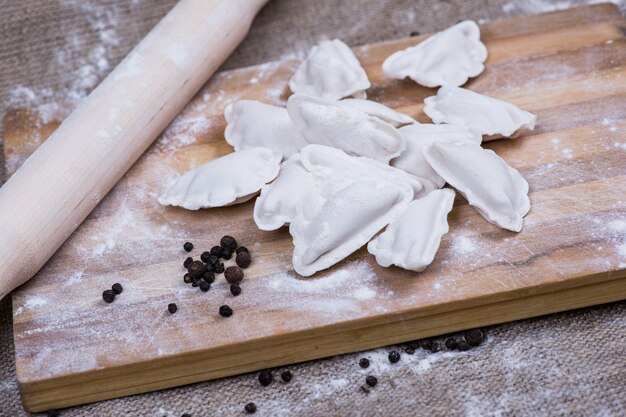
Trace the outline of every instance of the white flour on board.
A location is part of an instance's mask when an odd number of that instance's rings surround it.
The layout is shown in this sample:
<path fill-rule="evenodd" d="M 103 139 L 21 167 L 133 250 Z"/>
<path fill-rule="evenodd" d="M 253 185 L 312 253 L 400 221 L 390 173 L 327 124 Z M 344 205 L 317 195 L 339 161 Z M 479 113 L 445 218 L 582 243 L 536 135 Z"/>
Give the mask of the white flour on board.
<path fill-rule="evenodd" d="M 577 1 L 565 0 L 561 1 L 549 0 L 525 0 L 523 1 L 515 0 L 505 3 L 502 7 L 502 11 L 506 14 L 510 14 L 516 12 L 522 12 L 526 14 L 535 14 L 567 9 L 573 7 L 584 4 L 593 4 L 606 2 L 610 2 L 623 9 L 626 5 L 626 0 L 589 0 Z"/>

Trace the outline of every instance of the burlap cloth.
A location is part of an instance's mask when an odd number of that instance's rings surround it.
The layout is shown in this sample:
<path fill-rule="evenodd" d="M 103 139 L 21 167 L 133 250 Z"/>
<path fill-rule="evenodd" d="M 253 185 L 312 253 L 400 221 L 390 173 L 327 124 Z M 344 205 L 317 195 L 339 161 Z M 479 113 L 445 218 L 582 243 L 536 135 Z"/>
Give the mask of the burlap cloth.
<path fill-rule="evenodd" d="M 488 340 L 479 348 L 463 353 L 417 351 L 416 355 L 404 355 L 399 364 L 389 365 L 385 355 L 390 348 L 331 358 L 289 367 L 295 377 L 290 384 L 276 383 L 263 389 L 251 374 L 62 410 L 61 416 L 179 416 L 186 412 L 194 416 L 215 415 L 243 415 L 243 405 L 253 400 L 259 407 L 258 415 L 333 415 L 410 416 L 414 415 L 479 416 L 626 416 L 626 301 L 488 328 Z M 170 8 L 175 0 L 21 0 L 0 2 L 0 115 L 10 106 L 38 105 L 60 99 L 80 97 L 89 91 Z M 524 0 L 520 1 L 484 0 L 411 1 L 373 0 L 272 0 L 257 18 L 248 37 L 223 67 L 236 68 L 302 53 L 321 38 L 339 37 L 352 46 L 443 28 L 461 19 L 490 20 L 517 14 L 530 14 L 583 1 Z M 0 301 L 0 416 L 27 416 L 20 403 L 15 377 L 10 298 Z M 367 373 L 378 375 L 379 385 L 367 394 L 360 389 Z M 374 363 L 369 372 L 361 371 L 356 362 L 362 356 L 370 357 Z"/>

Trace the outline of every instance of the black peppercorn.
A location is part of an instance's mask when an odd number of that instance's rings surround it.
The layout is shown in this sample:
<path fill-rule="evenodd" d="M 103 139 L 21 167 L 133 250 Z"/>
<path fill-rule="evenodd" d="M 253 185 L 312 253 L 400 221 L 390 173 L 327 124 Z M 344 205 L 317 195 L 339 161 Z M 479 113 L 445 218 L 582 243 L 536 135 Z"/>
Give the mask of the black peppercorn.
<path fill-rule="evenodd" d="M 211 255 L 210 252 L 206 251 L 202 253 L 200 257 L 201 261 L 206 263 L 209 262 L 209 259 Z"/>
<path fill-rule="evenodd" d="M 240 246 L 240 247 L 236 249 L 236 254 L 238 254 L 242 252 L 249 252 L 247 248 L 244 246 Z"/>
<path fill-rule="evenodd" d="M 177 309 L 177 305 L 175 303 L 172 303 L 168 304 L 168 311 L 172 314 L 176 313 Z"/>
<path fill-rule="evenodd" d="M 186 252 L 191 252 L 193 248 L 193 244 L 190 242 L 186 242 L 183 247 Z"/>
<path fill-rule="evenodd" d="M 420 346 L 424 349 L 428 349 L 432 346 L 432 342 L 433 343 L 431 339 L 423 339 L 419 341 Z"/>
<path fill-rule="evenodd" d="M 467 342 L 470 346 L 476 346 L 480 345 L 483 341 L 484 340 L 484 336 L 483 332 L 479 329 L 471 329 L 464 332 L 464 337 Z"/>
<path fill-rule="evenodd" d="M 370 364 L 370 361 L 366 358 L 361 358 L 359 361 L 359 366 L 364 369 L 368 368 Z"/>
<path fill-rule="evenodd" d="M 245 412 L 249 414 L 254 414 L 257 410 L 257 409 L 256 405 L 252 402 L 248 403 L 247 403 L 244 408 Z"/>
<path fill-rule="evenodd" d="M 400 356 L 399 352 L 395 351 L 391 351 L 388 355 L 388 358 L 391 363 L 395 363 L 399 362 L 400 358 Z"/>
<path fill-rule="evenodd" d="M 214 273 L 210 271 L 206 271 L 203 276 L 203 279 L 210 284 L 211 283 L 213 283 L 215 279 L 215 277 Z"/>
<path fill-rule="evenodd" d="M 116 283 L 112 285 L 112 291 L 117 295 L 121 294 L 123 290 L 122 284 Z"/>
<path fill-rule="evenodd" d="M 281 379 L 285 382 L 287 383 L 291 381 L 292 379 L 292 374 L 291 372 L 287 370 L 288 371 L 283 371 L 281 374 Z"/>
<path fill-rule="evenodd" d="M 230 283 L 231 284 L 239 283 L 243 280 L 244 276 L 242 269 L 237 266 L 231 266 L 227 268 L 226 267 L 225 274 L 224 272 L 226 281 Z"/>
<path fill-rule="evenodd" d="M 201 279 L 198 285 L 201 291 L 205 292 L 209 291 L 210 287 L 210 283 L 203 279 Z"/>
<path fill-rule="evenodd" d="M 192 283 L 192 287 L 198 287 L 199 283 L 199 280 L 194 280 Z"/>
<path fill-rule="evenodd" d="M 183 263 L 184 268 L 188 268 L 193 261 L 193 258 L 191 257 L 187 257 Z"/>
<path fill-rule="evenodd" d="M 206 263 L 205 266 L 205 270 L 208 272 L 212 272 L 214 271 L 214 267 L 213 264 L 209 263 Z"/>
<path fill-rule="evenodd" d="M 235 283 L 230 285 L 230 291 L 233 296 L 238 296 L 241 292 L 242 291 L 240 286 L 239 285 Z"/>
<path fill-rule="evenodd" d="M 412 37 L 421 35 L 420 34 L 420 32 L 418 31 L 412 31 L 409 36 Z"/>
<path fill-rule="evenodd" d="M 258 379 L 262 386 L 266 386 L 270 385 L 273 380 L 273 376 L 270 370 L 264 370 L 259 374 Z"/>
<path fill-rule="evenodd" d="M 378 382 L 376 377 L 370 375 L 366 377 L 366 384 L 371 387 L 373 387 L 377 385 L 377 381 Z"/>
<path fill-rule="evenodd" d="M 432 353 L 435 353 L 439 351 L 439 347 L 438 344 L 434 343 L 427 349 L 427 350 Z"/>
<path fill-rule="evenodd" d="M 221 246 L 213 246 L 210 251 L 211 255 L 219 257 L 221 257 L 223 249 Z"/>
<path fill-rule="evenodd" d="M 188 266 L 188 271 L 192 278 L 201 278 L 204 274 L 206 272 L 204 264 L 200 261 L 194 261 Z"/>
<path fill-rule="evenodd" d="M 183 278 L 184 282 L 188 284 L 191 283 L 192 283 L 193 279 L 189 273 L 186 273 Z"/>
<path fill-rule="evenodd" d="M 242 268 L 246 268 L 250 266 L 251 262 L 251 257 L 249 253 L 247 252 L 241 252 L 237 255 L 235 260 L 237 265 Z"/>
<path fill-rule="evenodd" d="M 219 314 L 223 317 L 228 317 L 232 316 L 233 312 L 233 310 L 227 305 L 222 305 L 219 309 Z"/>
<path fill-rule="evenodd" d="M 472 348 L 471 347 L 465 340 L 460 340 L 457 345 L 457 349 L 460 351 L 466 351 Z"/>
<path fill-rule="evenodd" d="M 415 353 L 415 349 L 411 346 L 407 346 L 406 348 L 405 346 L 405 353 L 409 354 L 410 355 L 414 354 Z"/>
<path fill-rule="evenodd" d="M 217 264 L 215 263 L 219 262 L 219 257 L 214 255 L 210 255 L 208 264 L 209 262 L 212 265 Z"/>
<path fill-rule="evenodd" d="M 107 290 L 103 291 L 102 296 L 103 300 L 107 303 L 110 303 L 114 301 L 116 295 L 114 291 L 109 289 L 110 290 Z"/>
<path fill-rule="evenodd" d="M 231 236 L 226 235 L 225 237 L 224 235 L 220 241 L 220 246 L 225 249 L 226 249 L 231 253 L 235 251 L 237 247 L 237 241 Z"/>
<path fill-rule="evenodd" d="M 453 338 L 448 338 L 447 340 L 446 338 L 445 344 L 446 348 L 452 350 L 456 349 L 458 345 L 457 341 Z"/>
<path fill-rule="evenodd" d="M 218 274 L 221 273 L 225 272 L 224 264 L 221 262 L 216 262 L 214 265 L 214 272 Z"/>
<path fill-rule="evenodd" d="M 232 256 L 232 253 L 227 249 L 223 249 L 222 254 L 223 255 L 221 255 L 224 260 L 230 260 Z"/>

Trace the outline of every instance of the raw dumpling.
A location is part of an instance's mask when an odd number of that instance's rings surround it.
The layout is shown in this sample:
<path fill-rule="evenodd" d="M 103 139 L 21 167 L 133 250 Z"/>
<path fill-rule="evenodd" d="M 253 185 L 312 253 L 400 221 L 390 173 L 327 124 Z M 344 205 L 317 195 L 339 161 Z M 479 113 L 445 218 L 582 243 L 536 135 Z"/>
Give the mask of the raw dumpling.
<path fill-rule="evenodd" d="M 524 111 L 512 104 L 462 88 L 444 86 L 439 89 L 436 96 L 426 97 L 424 111 L 435 123 L 446 123 L 460 125 L 476 130 L 483 135 L 499 135 L 503 137 L 514 137 L 517 132 L 523 129 L 533 130 L 537 119 L 534 114 Z"/>
<path fill-rule="evenodd" d="M 431 37 L 415 46 L 394 53 L 385 60 L 382 66 L 383 73 L 390 78 L 402 79 L 409 77 L 421 85 L 428 87 L 434 87 L 446 85 L 457 86 L 465 84 L 469 78 L 479 75 L 484 69 L 484 63 L 487 58 L 487 49 L 480 39 L 480 29 L 474 21 L 463 21 Z"/>
<path fill-rule="evenodd" d="M 442 143 L 462 143 L 479 145 L 482 139 L 480 135 L 462 126 L 455 125 L 413 124 L 399 128 L 400 133 L 404 136 L 406 143 L 406 149 L 401 155 L 391 161 L 391 165 L 418 177 L 427 179 L 432 182 L 434 188 L 441 188 L 445 183 L 442 177 L 435 172 L 430 166 L 423 155 L 423 150 L 431 144 L 435 142 Z"/>
<path fill-rule="evenodd" d="M 217 207 L 240 203 L 251 199 L 261 188 L 264 184 L 273 180 L 277 175 L 280 169 L 281 155 L 268 148 L 260 147 L 254 147 L 231 153 L 211 161 L 180 176 L 159 200 L 160 204 L 178 206 L 195 211 L 200 208 Z"/>
<path fill-rule="evenodd" d="M 302 94 L 332 100 L 336 100 L 350 96 L 365 98 L 365 90 L 370 87 L 370 83 L 364 70 L 350 48 L 340 40 L 336 39 L 332 41 L 326 40 L 313 47 L 307 58 L 298 68 L 289 82 L 289 87 L 294 94 Z"/>
<path fill-rule="evenodd" d="M 286 158 L 306 145 L 306 143 L 293 124 L 285 108 L 251 100 L 241 100 L 227 106 L 225 110 L 225 118 L 227 122 L 225 133 L 225 140 L 238 151 L 252 147 L 266 147 L 280 153 Z"/>
<path fill-rule="evenodd" d="M 290 232 L 293 238 L 294 248 L 292 263 L 296 272 L 304 276 L 309 276 L 320 270 L 330 267 L 346 257 L 367 243 L 374 235 L 397 217 L 413 198 L 413 191 L 407 183 L 395 183 L 384 180 L 375 180 L 368 178 L 349 182 L 341 182 L 342 188 L 334 184 L 329 188 L 321 187 L 326 193 L 313 193 L 307 196 L 298 207 L 298 212 L 290 225 Z M 327 180 L 333 181 L 332 177 Z"/>
<path fill-rule="evenodd" d="M 336 102 L 341 105 L 359 110 L 371 116 L 376 117 L 385 122 L 390 124 L 395 127 L 417 123 L 414 119 L 404 114 L 390 108 L 384 105 L 370 100 L 362 99 L 346 99 Z"/>
<path fill-rule="evenodd" d="M 290 117 L 308 143 L 325 145 L 343 150 L 351 155 L 364 156 L 386 163 L 399 155 L 405 149 L 405 141 L 401 134 L 391 125 L 358 110 L 313 97 L 303 96 L 295 94 L 290 97 L 287 102 L 287 109 Z"/>
<path fill-rule="evenodd" d="M 433 169 L 451 185 L 459 191 L 480 213 L 486 220 L 502 228 L 517 232 L 521 231 L 523 224 L 523 218 L 528 212 L 530 208 L 530 202 L 528 197 L 529 185 L 517 170 L 511 167 L 493 151 L 484 149 L 477 145 L 465 144 L 452 144 L 434 143 L 424 151 L 426 159 Z"/>
<path fill-rule="evenodd" d="M 338 149 L 320 145 L 308 145 L 301 153 L 302 165 L 315 176 L 322 175 L 332 179 L 335 184 L 343 181 L 354 182 L 367 177 L 371 177 L 377 180 L 381 179 L 396 183 L 402 182 L 410 185 L 416 198 L 425 195 L 434 189 L 430 181 L 420 178 L 388 165 L 366 157 L 353 157 Z"/>
<path fill-rule="evenodd" d="M 291 156 L 287 161 L 283 162 L 280 172 L 276 180 L 269 184 L 262 187 L 260 197 L 255 201 L 254 214 L 254 219 L 260 230 L 275 230 L 291 222 L 296 213 L 297 204 L 303 199 L 306 194 L 312 190 L 314 186 L 311 174 L 302 166 L 300 153 Z"/>
<path fill-rule="evenodd" d="M 384 267 L 395 265 L 408 270 L 421 271 L 427 267 L 433 260 L 438 250 L 442 236 L 448 232 L 447 216 L 453 205 L 455 194 L 451 189 L 434 190 L 423 198 L 411 202 L 397 219 L 390 223 L 386 230 L 368 244 L 367 248 L 369 253 L 373 254 L 380 265 Z"/>

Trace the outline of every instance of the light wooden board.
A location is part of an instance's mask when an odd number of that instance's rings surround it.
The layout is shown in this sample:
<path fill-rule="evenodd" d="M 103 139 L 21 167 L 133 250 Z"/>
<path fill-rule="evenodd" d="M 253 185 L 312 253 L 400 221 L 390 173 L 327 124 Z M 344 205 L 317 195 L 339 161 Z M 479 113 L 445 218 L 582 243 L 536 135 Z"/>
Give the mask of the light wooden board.
<path fill-rule="evenodd" d="M 242 97 L 280 104 L 288 97 L 287 80 L 299 62 L 290 60 L 221 73 L 215 76 L 38 274 L 13 294 L 17 377 L 26 408 L 37 411 L 137 393 L 440 334 L 456 330 L 524 318 L 626 298 L 626 67 L 625 23 L 614 6 L 605 4 L 482 25 L 483 38 L 490 52 L 486 71 L 467 87 L 514 103 L 539 115 L 538 129 L 518 139 L 492 142 L 487 145 L 520 170 L 530 183 L 532 208 L 519 235 L 501 230 L 486 222 L 461 197 L 449 217 L 450 229 L 433 264 L 422 274 L 378 266 L 363 248 L 333 269 L 304 280 L 293 273 L 290 263 L 292 244 L 288 231 L 258 232 L 251 217 L 253 202 L 232 207 L 194 212 L 158 206 L 156 199 L 168 182 L 179 173 L 232 150 L 223 139 L 225 105 Z M 214 245 L 223 234 L 231 234 L 252 251 L 254 263 L 246 272 L 242 294 L 234 299 L 221 275 L 207 294 L 182 283 L 183 241 L 195 242 L 194 256 Z M 423 98 L 435 92 L 410 82 L 385 79 L 380 70 L 381 61 L 394 51 L 416 43 L 424 36 L 355 48 L 373 84 L 368 96 L 426 122 L 422 109 Z M 10 112 L 5 119 L 5 151 L 9 175 L 40 144 L 72 106 L 61 104 L 37 110 L 25 109 Z M 102 302 L 100 293 L 116 281 L 126 288 L 111 306 Z M 225 302 L 234 308 L 234 316 L 223 320 L 216 311 Z M 180 310 L 173 316 L 165 310 L 169 302 L 176 302 Z"/>

